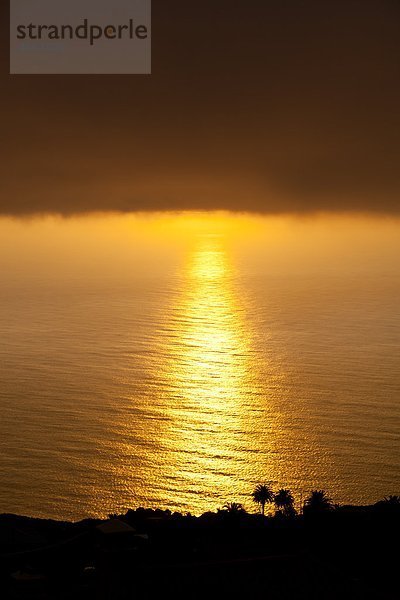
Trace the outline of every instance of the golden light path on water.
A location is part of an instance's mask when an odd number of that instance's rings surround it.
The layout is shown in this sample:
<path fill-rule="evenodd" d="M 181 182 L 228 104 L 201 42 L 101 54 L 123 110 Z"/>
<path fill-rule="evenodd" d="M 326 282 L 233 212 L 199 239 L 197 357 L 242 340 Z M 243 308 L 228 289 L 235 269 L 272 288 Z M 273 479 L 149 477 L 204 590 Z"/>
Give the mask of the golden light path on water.
<path fill-rule="evenodd" d="M 220 238 L 211 235 L 203 238 L 190 256 L 185 272 L 186 282 L 179 301 L 179 308 L 173 323 L 177 339 L 173 339 L 170 348 L 170 356 L 164 368 L 164 375 L 174 396 L 174 401 L 168 402 L 171 427 L 167 433 L 172 463 L 176 463 L 176 475 L 189 483 L 188 490 L 195 496 L 201 489 L 203 500 L 211 497 L 218 499 L 226 497 L 229 489 L 233 495 L 238 482 L 234 474 L 239 465 L 245 466 L 245 455 L 240 452 L 243 442 L 242 433 L 245 406 L 241 405 L 247 388 L 251 386 L 249 355 L 251 342 L 243 319 L 243 308 L 235 294 L 232 282 L 232 269 Z M 177 393 L 181 401 L 176 402 Z"/>
<path fill-rule="evenodd" d="M 188 253 L 173 300 L 165 316 L 165 322 L 158 338 L 156 354 L 165 358 L 152 373 L 161 397 L 162 425 L 157 432 L 158 442 L 162 450 L 157 463 L 144 477 L 147 493 L 158 498 L 157 505 L 180 510 L 189 510 L 198 514 L 216 508 L 229 501 L 239 501 L 251 509 L 250 491 L 257 482 L 265 481 L 277 486 L 294 485 L 299 492 L 299 481 L 309 469 L 306 463 L 314 452 L 311 431 L 307 439 L 295 439 L 290 420 L 280 406 L 285 398 L 286 367 L 282 356 L 262 351 L 262 346 L 257 347 L 257 333 L 256 312 L 245 292 L 229 254 L 224 233 L 202 231 Z M 173 488 L 172 497 L 168 498 L 168 490 Z"/>

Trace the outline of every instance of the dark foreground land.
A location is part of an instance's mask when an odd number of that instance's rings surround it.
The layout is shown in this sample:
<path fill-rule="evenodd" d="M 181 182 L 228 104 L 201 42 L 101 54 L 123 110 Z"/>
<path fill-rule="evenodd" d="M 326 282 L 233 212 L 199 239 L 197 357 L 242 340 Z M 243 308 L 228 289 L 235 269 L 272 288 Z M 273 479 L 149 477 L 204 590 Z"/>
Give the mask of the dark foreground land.
<path fill-rule="evenodd" d="M 314 599 L 363 599 L 396 600 L 400 598 L 398 547 L 400 528 L 400 506 L 382 502 L 372 506 L 362 507 L 341 507 L 331 511 L 288 518 L 280 516 L 274 518 L 224 511 L 209 513 L 197 518 L 156 510 L 139 509 L 107 521 L 87 520 L 77 523 L 59 522 L 7 515 L 0 515 L 0 599 L 87 599 L 112 600 L 142 598 L 217 598 Z"/>

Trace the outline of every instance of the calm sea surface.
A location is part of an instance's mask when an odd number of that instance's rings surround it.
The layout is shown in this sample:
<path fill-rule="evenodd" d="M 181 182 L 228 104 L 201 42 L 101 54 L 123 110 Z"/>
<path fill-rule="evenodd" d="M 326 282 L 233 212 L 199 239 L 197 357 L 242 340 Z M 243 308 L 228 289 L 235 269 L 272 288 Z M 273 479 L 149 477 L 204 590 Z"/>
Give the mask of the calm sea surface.
<path fill-rule="evenodd" d="M 150 215 L 20 221 L 0 220 L 0 511 L 70 519 L 109 514 L 137 506 L 163 507 L 197 514 L 235 500 L 253 510 L 250 494 L 255 484 L 263 481 L 293 490 L 298 504 L 311 489 L 325 488 L 336 502 L 371 502 L 400 491 L 400 221 L 347 217 L 301 219 L 233 217 L 221 215 L 158 216 Z"/>

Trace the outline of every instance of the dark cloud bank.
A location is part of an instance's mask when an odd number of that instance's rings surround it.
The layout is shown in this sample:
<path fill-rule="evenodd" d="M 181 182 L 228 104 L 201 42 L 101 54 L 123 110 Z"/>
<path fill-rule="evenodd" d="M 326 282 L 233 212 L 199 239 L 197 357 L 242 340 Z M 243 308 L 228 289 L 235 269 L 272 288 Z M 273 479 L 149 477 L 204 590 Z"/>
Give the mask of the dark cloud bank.
<path fill-rule="evenodd" d="M 8 17 L 5 4 L 2 9 L 1 145 L 0 214 L 30 214 L 40 212 L 74 213 L 95 210 L 223 209 L 268 212 L 331 210 L 351 210 L 399 213 L 400 167 L 400 3 L 396 0 L 284 0 L 214 1 L 153 0 L 153 76 L 8 76 Z"/>

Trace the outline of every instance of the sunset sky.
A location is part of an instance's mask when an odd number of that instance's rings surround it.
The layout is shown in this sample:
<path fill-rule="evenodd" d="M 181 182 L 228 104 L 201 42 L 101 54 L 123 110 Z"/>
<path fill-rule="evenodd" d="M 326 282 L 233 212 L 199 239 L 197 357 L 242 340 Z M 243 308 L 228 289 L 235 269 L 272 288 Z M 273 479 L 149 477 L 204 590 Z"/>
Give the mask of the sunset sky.
<path fill-rule="evenodd" d="M 69 213 L 110 210 L 221 209 L 269 213 L 329 210 L 398 213 L 400 126 L 399 32 L 400 4 L 395 0 L 282 0 L 237 2 L 225 0 L 196 2 L 153 0 L 153 74 L 149 76 L 8 76 L 8 7 L 2 2 L 1 103 L 2 124 L 1 145 L 0 214 L 17 214 L 47 212 Z"/>
<path fill-rule="evenodd" d="M 335 503 L 370 504 L 399 491 L 400 289 L 399 265 L 400 245 L 400 1 L 385 0 L 152 0 L 152 75 L 9 75 L 9 3 L 1 0 L 0 145 L 0 512 L 73 520 L 119 513 L 129 507 L 157 507 L 200 515 L 232 501 L 257 512 L 250 495 L 258 483 L 292 491 L 299 511 L 312 490 L 326 490 Z M 95 0 L 94 17 L 108 18 Z"/>

